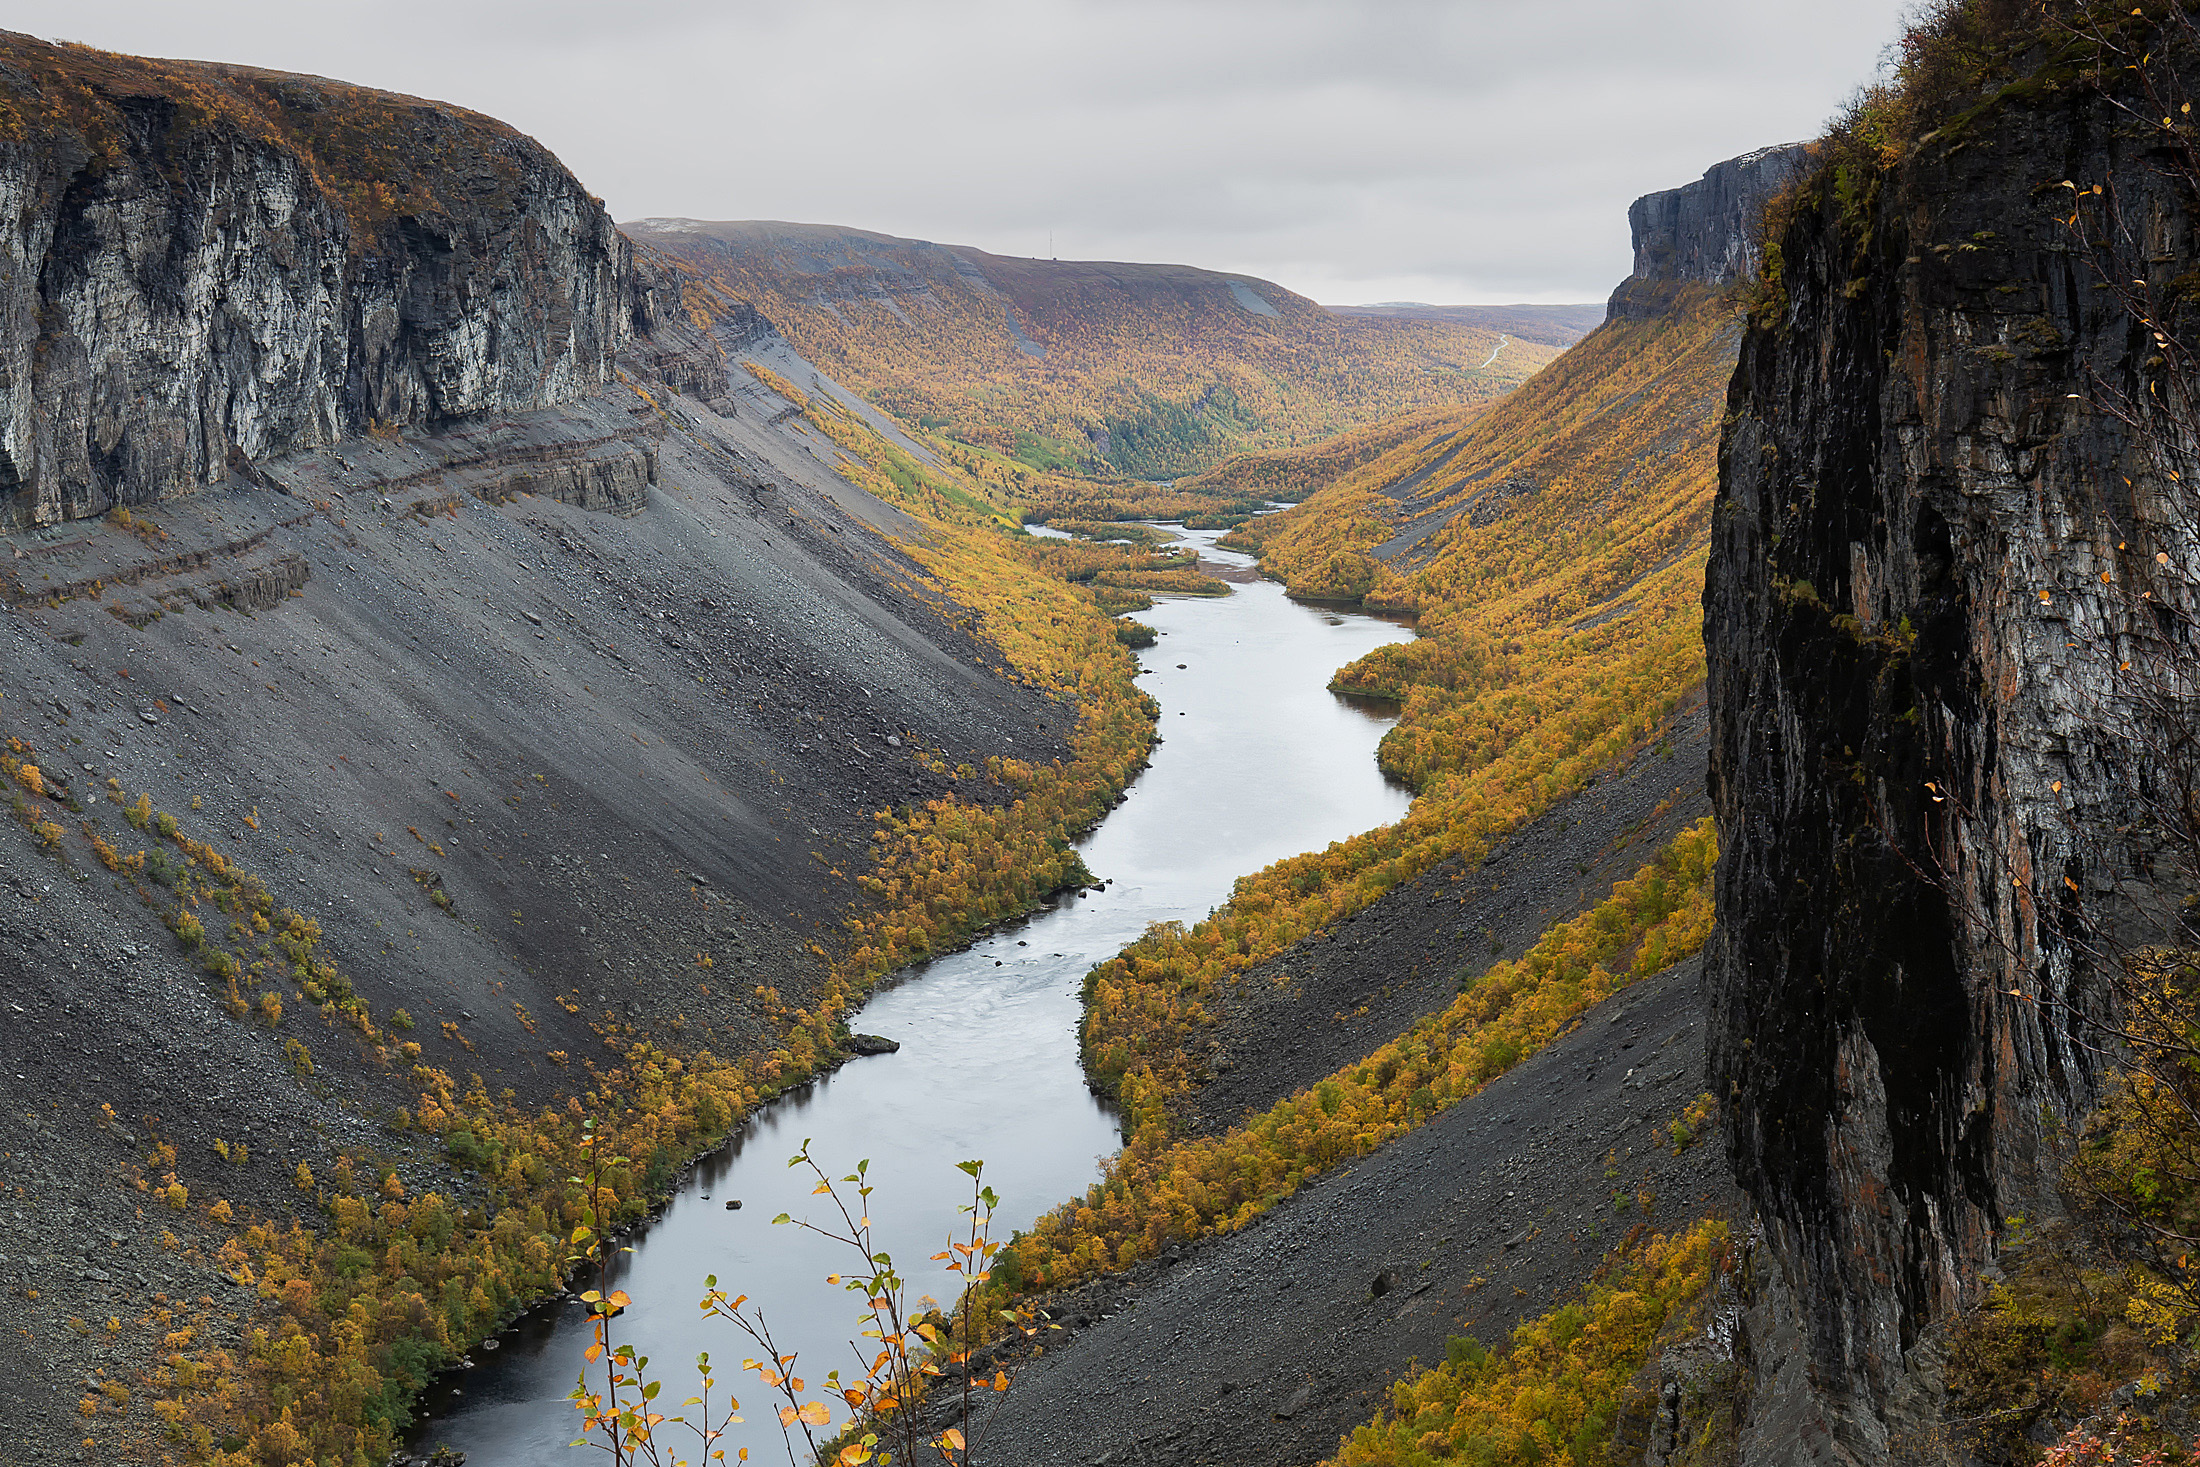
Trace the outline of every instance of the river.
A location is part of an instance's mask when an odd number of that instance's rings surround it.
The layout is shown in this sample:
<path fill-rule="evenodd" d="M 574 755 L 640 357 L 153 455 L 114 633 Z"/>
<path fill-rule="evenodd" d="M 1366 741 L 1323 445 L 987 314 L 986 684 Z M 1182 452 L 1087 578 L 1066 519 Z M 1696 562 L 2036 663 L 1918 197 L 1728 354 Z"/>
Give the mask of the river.
<path fill-rule="evenodd" d="M 1379 774 L 1373 750 L 1390 721 L 1326 691 L 1336 667 L 1410 633 L 1374 617 L 1295 604 L 1272 582 L 1256 581 L 1225 598 L 1163 598 L 1139 617 L 1162 635 L 1140 654 L 1139 683 L 1161 703 L 1161 743 L 1124 801 L 1079 846 L 1088 869 L 1111 884 L 999 929 L 966 950 L 923 964 L 869 1000 L 851 1026 L 900 1041 L 899 1053 L 860 1059 L 770 1105 L 694 1169 L 661 1217 L 633 1237 L 615 1283 L 634 1297 L 613 1335 L 652 1356 L 670 1402 L 687 1398 L 697 1351 L 710 1350 L 721 1381 L 750 1406 L 727 1451 L 746 1445 L 754 1462 L 784 1457 L 767 1393 L 738 1368 L 749 1343 L 723 1324 L 700 1325 L 694 1305 L 707 1274 L 761 1302 L 782 1350 L 800 1351 L 798 1372 L 816 1384 L 830 1368 L 850 1369 L 857 1300 L 823 1278 L 850 1262 L 817 1237 L 770 1221 L 778 1213 L 820 1217 L 804 1176 L 784 1164 L 805 1141 L 836 1176 L 869 1158 L 874 1221 L 912 1290 L 952 1299 L 952 1281 L 932 1263 L 970 1190 L 955 1162 L 983 1157 L 988 1181 L 1003 1198 L 996 1238 L 1085 1189 L 1120 1140 L 1114 1117 L 1085 1086 L 1075 1043 L 1082 976 L 1159 920 L 1197 921 L 1226 898 L 1238 875 L 1403 816 L 1411 797 Z M 579 1306 L 561 1301 L 536 1309 L 431 1393 L 416 1448 L 445 1443 L 466 1453 L 469 1467 L 594 1461 L 594 1450 L 570 1448 L 580 1419 L 567 1403 L 589 1334 Z M 1208 561 L 1249 568 L 1249 558 L 1213 548 L 1220 532 L 1184 532 Z"/>

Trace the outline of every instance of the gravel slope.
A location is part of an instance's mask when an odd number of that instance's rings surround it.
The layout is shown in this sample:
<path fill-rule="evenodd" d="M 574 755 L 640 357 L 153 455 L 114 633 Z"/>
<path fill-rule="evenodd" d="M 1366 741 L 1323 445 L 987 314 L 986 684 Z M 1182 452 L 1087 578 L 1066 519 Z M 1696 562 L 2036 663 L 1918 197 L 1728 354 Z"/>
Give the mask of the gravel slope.
<path fill-rule="evenodd" d="M 1644 1214 L 1633 1201 L 1615 1211 L 1614 1193 L 1654 1192 L 1651 1223 L 1665 1228 L 1739 1204 L 1716 1139 L 1676 1155 L 1665 1125 L 1702 1089 L 1702 1013 L 1698 960 L 1691 959 L 1618 995 L 1557 1043 L 1383 1151 L 1318 1180 L 1240 1233 L 1202 1242 L 1065 1302 L 1074 1342 L 1031 1362 L 982 1428 L 984 1460 L 1035 1467 L 1134 1462 L 1292 1466 L 1331 1456 L 1343 1434 L 1373 1415 L 1387 1386 L 1415 1360 L 1440 1360 L 1448 1336 L 1468 1333 L 1492 1345 L 1569 1294 Z"/>
<path fill-rule="evenodd" d="M 1498 846 L 1477 871 L 1448 860 L 1353 916 L 1239 976 L 1224 997 L 1224 1017 L 1214 1032 L 1213 1078 L 1195 1098 L 1197 1125 L 1219 1131 L 1357 1060 L 1453 999 L 1461 972 L 1479 972 L 1495 960 L 1518 957 L 1550 927 L 1603 900 L 1615 881 L 1631 876 L 1682 829 L 1709 812 L 1704 783 L 1709 727 L 1699 693 L 1678 710 L 1665 737 Z"/>
<path fill-rule="evenodd" d="M 89 1435 L 111 1450 L 119 1421 L 75 1409 L 97 1369 L 133 1382 L 167 1332 L 207 1297 L 212 1338 L 242 1299 L 213 1266 L 212 1200 L 278 1219 L 314 1209 L 292 1180 L 301 1160 L 321 1174 L 341 1145 L 372 1145 L 397 1161 L 411 1191 L 467 1192 L 434 1145 L 379 1123 L 418 1089 L 285 987 L 281 1025 L 235 1020 L 137 892 L 89 858 L 77 829 L 88 820 L 124 853 L 159 843 L 126 825 L 104 782 L 140 792 L 323 928 L 323 946 L 383 1019 L 406 1007 L 428 1062 L 533 1100 L 582 1087 L 609 1024 L 738 1054 L 773 1034 L 758 986 L 805 1005 L 823 976 L 812 942 L 841 915 L 868 857 L 873 810 L 946 791 L 917 755 L 1060 757 L 1068 710 L 998 672 L 965 627 L 901 587 L 914 568 L 893 541 L 911 522 L 831 471 L 832 446 L 777 417 L 777 399 L 736 368 L 718 413 L 683 397 L 652 404 L 624 387 L 546 414 L 466 430 L 527 445 L 647 442 L 655 470 L 630 516 L 494 491 L 497 462 L 446 440 L 377 438 L 255 467 L 264 487 L 211 491 L 147 510 L 159 533 L 91 521 L 15 537 L 2 560 L 32 585 L 104 582 L 103 593 L 0 613 L 0 735 L 26 739 L 67 801 L 24 798 L 68 831 L 66 858 L 42 851 L 18 819 L 0 823 L 0 1269 L 16 1307 L 0 1360 L 15 1406 L 1 1460 L 60 1460 Z M 311 572 L 241 611 L 175 594 L 181 577 L 262 579 L 304 564 Z M 151 1206 L 131 1178 L 170 1140 L 191 1211 Z M 214 1153 L 216 1137 L 251 1147 L 243 1166 Z M 293 1074 L 288 1040 L 312 1053 L 313 1075 Z"/>

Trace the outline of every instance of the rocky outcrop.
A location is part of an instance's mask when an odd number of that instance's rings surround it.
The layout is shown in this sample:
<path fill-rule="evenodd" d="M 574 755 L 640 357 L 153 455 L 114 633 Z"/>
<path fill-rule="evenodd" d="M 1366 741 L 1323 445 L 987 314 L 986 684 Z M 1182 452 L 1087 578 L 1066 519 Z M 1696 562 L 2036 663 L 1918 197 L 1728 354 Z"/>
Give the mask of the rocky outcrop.
<path fill-rule="evenodd" d="M 1635 261 L 1632 275 L 1616 289 L 1607 310 L 1611 318 L 1642 318 L 1661 313 L 1663 293 L 1653 287 L 1681 283 L 1728 285 L 1755 277 L 1760 263 L 1759 239 L 1765 206 L 1796 174 L 1808 157 L 1808 145 L 1788 144 L 1763 148 L 1714 165 L 1697 181 L 1679 188 L 1647 194 L 1635 200 L 1627 212 Z"/>
<path fill-rule="evenodd" d="M 161 498 L 225 479 L 235 466 L 378 430 L 449 423 L 558 404 L 608 383 L 628 318 L 622 242 L 602 208 L 544 148 L 500 123 L 460 108 L 311 78 L 200 63 L 149 61 L 0 34 L 0 320 L 0 528 L 46 524 Z"/>
<path fill-rule="evenodd" d="M 720 299 L 712 302 L 709 330 L 696 325 L 684 293 L 708 289 L 685 265 L 646 243 L 622 235 L 630 260 L 627 277 L 631 329 L 621 361 L 637 374 L 656 379 L 725 413 L 732 411 L 727 382 L 728 354 L 777 335 L 770 322 L 748 302 Z"/>
<path fill-rule="evenodd" d="M 2144 270 L 2166 284 L 2194 268 L 2193 219 L 2113 110 L 2065 76 L 2054 86 L 2018 83 L 1917 142 L 1893 168 L 1842 141 L 1782 207 L 1776 258 L 1733 382 L 1705 603 L 1714 735 L 1710 781 L 1722 828 L 1718 931 L 1709 954 L 1711 1088 L 1724 1097 L 1733 1159 L 1765 1222 L 1755 1446 L 1747 1460 L 1882 1460 L 1919 1447 L 1907 1435 L 1935 1412 L 1931 1330 L 1970 1296 L 2009 1216 L 2053 1212 L 2057 1128 L 2089 1107 L 2099 1079 L 2086 1025 L 2104 1005 L 2092 913 L 2114 909 L 2138 854 L 2122 847 L 2166 744 L 2134 679 L 2118 671 L 2164 628 L 2144 602 L 2184 596 L 2156 567 L 2157 552 L 2186 564 L 2193 505 L 2099 405 L 2160 366 L 2104 281 L 2125 267 L 2075 248 L 2058 179 L 2118 179 L 2126 218 L 2146 221 Z"/>

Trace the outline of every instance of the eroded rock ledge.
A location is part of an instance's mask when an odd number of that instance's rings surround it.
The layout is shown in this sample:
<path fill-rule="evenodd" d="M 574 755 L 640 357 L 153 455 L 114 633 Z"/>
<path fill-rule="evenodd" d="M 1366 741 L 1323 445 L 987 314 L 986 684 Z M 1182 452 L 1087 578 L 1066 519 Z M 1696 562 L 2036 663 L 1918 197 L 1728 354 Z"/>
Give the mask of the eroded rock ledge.
<path fill-rule="evenodd" d="M 630 322 L 626 245 L 601 207 L 545 148 L 501 123 L 458 107 L 307 77 L 195 62 L 149 61 L 2 33 L 0 40 L 0 320 L 0 529 L 55 523 L 220 482 L 239 466 L 367 433 L 546 408 L 603 387 Z"/>

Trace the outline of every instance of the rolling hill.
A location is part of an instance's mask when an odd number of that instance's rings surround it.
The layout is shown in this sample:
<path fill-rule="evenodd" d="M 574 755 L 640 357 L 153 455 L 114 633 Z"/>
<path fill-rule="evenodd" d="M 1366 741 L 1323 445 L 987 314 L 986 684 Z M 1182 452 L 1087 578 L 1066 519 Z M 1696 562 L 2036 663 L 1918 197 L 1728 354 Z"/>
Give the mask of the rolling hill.
<path fill-rule="evenodd" d="M 1198 471 L 1240 451 L 1308 443 L 1409 410 L 1487 402 L 1519 383 L 1556 355 L 1557 346 L 1480 320 L 1339 315 L 1267 281 L 1184 266 L 1022 259 L 837 226 L 653 219 L 623 225 L 629 236 L 691 269 L 688 307 L 706 321 L 744 304 L 760 311 L 810 360 L 908 423 L 1042 467 L 1163 479 Z"/>
<path fill-rule="evenodd" d="M 1592 331 L 1606 319 L 1607 307 L 1603 302 L 1552 305 L 1534 304 L 1489 305 L 1384 302 L 1361 305 L 1329 305 L 1324 308 L 1336 316 L 1402 320 L 1445 321 L 1491 329 L 1524 341 L 1566 348 Z"/>

